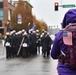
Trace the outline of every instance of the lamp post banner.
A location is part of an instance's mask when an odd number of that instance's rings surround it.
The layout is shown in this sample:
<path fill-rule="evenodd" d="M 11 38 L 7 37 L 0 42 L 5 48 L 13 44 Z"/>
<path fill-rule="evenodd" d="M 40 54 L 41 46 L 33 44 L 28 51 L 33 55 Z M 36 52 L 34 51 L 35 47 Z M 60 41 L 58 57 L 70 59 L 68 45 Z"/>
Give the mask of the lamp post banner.
<path fill-rule="evenodd" d="M 19 14 L 17 16 L 17 24 L 22 24 L 22 16 L 23 15 Z"/>

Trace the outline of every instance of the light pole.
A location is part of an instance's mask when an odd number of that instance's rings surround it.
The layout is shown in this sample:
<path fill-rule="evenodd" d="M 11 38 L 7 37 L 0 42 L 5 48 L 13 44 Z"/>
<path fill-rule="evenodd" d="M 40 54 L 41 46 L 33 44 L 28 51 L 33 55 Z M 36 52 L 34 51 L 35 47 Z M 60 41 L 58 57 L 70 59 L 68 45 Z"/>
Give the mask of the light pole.
<path fill-rule="evenodd" d="M 62 0 L 61 1 L 61 6 L 62 4 Z"/>
<path fill-rule="evenodd" d="M 11 22 L 7 21 L 7 32 L 10 32 L 10 23 Z"/>

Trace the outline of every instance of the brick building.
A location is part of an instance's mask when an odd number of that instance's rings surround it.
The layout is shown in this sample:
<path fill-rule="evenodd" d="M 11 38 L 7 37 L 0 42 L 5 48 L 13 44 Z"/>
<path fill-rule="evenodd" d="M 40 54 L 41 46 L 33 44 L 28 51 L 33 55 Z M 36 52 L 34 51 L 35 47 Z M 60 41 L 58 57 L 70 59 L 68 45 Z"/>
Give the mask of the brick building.
<path fill-rule="evenodd" d="M 15 7 L 15 6 L 11 4 L 12 0 L 0 0 L 0 33 L 5 34 L 6 30 L 8 26 L 7 25 L 9 19 L 10 21 L 10 15 L 14 9 Z"/>
<path fill-rule="evenodd" d="M 0 0 L 0 33 L 5 34 L 7 30 L 7 29 L 9 26 L 11 13 L 14 11 L 15 7 L 16 6 L 17 6 L 19 0 Z M 32 7 L 29 2 L 29 0 L 23 0 L 26 2 L 27 1 L 29 4 L 30 9 L 32 12 Z"/>

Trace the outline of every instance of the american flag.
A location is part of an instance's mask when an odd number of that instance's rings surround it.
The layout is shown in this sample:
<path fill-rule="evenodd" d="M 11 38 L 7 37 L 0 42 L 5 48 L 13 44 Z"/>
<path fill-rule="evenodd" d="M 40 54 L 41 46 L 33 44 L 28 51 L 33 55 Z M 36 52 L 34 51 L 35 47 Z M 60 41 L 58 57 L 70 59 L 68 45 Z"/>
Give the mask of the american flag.
<path fill-rule="evenodd" d="M 31 29 L 35 30 L 36 29 L 36 25 L 33 25 Z"/>
<path fill-rule="evenodd" d="M 68 45 L 72 45 L 72 32 L 66 31 L 64 31 L 63 34 L 63 40 L 64 44 Z"/>

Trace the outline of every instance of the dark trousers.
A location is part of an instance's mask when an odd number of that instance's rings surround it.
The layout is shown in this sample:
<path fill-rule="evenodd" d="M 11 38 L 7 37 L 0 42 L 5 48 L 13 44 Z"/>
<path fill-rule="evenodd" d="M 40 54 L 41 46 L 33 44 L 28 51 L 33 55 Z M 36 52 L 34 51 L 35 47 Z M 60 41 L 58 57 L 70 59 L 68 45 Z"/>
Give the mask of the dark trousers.
<path fill-rule="evenodd" d="M 11 56 L 11 49 L 8 45 L 6 48 L 6 58 L 12 57 Z"/>
<path fill-rule="evenodd" d="M 28 47 L 23 47 L 23 51 L 22 56 L 24 57 L 28 57 Z"/>

